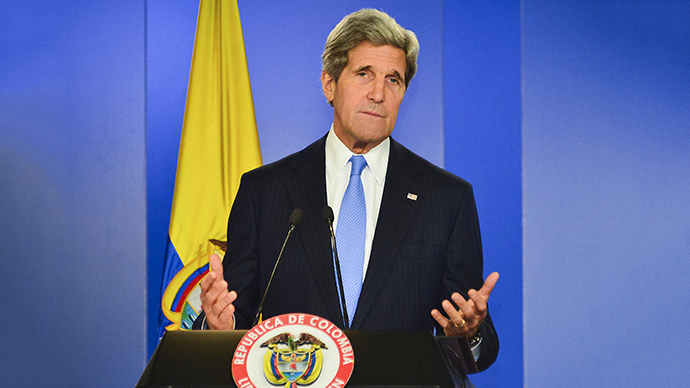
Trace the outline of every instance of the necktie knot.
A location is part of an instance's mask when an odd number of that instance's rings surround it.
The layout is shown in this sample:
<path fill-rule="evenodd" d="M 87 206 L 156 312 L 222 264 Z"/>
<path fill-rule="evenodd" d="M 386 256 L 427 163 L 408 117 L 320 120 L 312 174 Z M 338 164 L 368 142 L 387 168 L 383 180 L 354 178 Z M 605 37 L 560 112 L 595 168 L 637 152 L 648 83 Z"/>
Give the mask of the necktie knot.
<path fill-rule="evenodd" d="M 357 177 L 361 176 L 362 170 L 366 167 L 367 163 L 365 158 L 361 155 L 353 155 L 350 159 L 351 164 L 352 162 L 351 177 Z"/>

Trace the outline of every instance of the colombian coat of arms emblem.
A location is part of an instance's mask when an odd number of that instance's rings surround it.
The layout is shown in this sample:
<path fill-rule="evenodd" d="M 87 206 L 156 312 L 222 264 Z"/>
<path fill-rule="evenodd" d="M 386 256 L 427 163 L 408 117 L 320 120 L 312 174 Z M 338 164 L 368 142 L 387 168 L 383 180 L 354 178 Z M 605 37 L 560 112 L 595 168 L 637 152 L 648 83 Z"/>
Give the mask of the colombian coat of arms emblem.
<path fill-rule="evenodd" d="M 239 388 L 259 387 L 272 388 L 280 387 L 291 388 L 307 387 L 312 388 L 343 387 L 348 380 L 354 368 L 354 353 L 349 340 L 342 331 L 329 321 L 316 316 L 305 314 L 285 314 L 264 321 L 247 332 L 238 345 L 234 354 L 232 368 L 233 379 Z"/>

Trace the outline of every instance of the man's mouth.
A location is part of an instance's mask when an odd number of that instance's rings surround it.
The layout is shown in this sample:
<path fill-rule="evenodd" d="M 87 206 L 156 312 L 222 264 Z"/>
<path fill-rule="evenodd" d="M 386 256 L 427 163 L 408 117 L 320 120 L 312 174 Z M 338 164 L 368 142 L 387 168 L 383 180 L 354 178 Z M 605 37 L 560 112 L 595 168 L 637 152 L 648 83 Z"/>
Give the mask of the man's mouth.
<path fill-rule="evenodd" d="M 360 113 L 374 117 L 382 118 L 385 117 L 381 114 L 377 112 L 373 111 L 363 111 Z"/>

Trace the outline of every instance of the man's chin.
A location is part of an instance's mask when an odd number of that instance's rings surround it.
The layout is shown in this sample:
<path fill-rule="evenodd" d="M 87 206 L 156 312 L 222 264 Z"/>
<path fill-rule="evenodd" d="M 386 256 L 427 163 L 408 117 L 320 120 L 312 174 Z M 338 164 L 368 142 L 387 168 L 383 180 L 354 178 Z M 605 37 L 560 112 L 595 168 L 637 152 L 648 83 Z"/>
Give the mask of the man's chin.
<path fill-rule="evenodd" d="M 384 140 L 390 136 L 390 132 L 386 130 L 376 130 L 374 131 L 361 132 L 361 136 L 358 137 L 360 141 L 371 143 L 379 143 Z"/>
<path fill-rule="evenodd" d="M 379 118 L 367 120 L 356 123 L 356 128 L 353 132 L 357 134 L 360 140 L 371 142 L 372 141 L 381 141 L 386 138 L 392 133 L 392 129 L 389 129 L 386 121 Z"/>

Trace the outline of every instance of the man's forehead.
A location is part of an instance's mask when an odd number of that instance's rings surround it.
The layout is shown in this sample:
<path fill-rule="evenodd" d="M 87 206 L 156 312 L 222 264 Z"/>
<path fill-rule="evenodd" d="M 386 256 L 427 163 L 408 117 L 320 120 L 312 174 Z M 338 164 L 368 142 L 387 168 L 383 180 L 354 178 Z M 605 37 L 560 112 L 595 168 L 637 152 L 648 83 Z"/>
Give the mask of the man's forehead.
<path fill-rule="evenodd" d="M 386 71 L 396 71 L 403 75 L 406 67 L 405 54 L 403 50 L 397 47 L 390 45 L 376 45 L 370 42 L 366 41 L 356 46 L 348 52 L 348 66 L 358 69 L 370 68 L 374 66 L 378 68 L 383 66 L 387 69 L 378 69 Z"/>

